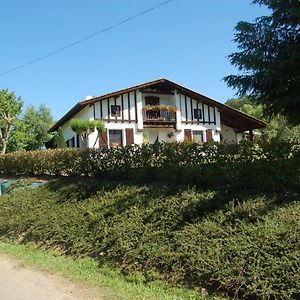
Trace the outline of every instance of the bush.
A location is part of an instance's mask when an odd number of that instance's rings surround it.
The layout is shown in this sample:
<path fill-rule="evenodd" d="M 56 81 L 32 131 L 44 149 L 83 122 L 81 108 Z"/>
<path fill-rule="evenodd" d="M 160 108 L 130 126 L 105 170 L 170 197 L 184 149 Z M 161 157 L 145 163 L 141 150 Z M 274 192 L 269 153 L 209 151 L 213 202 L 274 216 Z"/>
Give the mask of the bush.
<path fill-rule="evenodd" d="M 275 298 L 280 299 L 299 299 L 300 283 L 299 265 L 300 257 L 300 212 L 299 195 L 265 194 L 231 190 L 208 190 L 200 191 L 195 187 L 155 184 L 141 184 L 133 182 L 116 182 L 93 179 L 58 179 L 34 190 L 16 191 L 10 195 L 2 197 L 0 203 L 0 236 L 25 243 L 32 242 L 51 248 L 60 249 L 63 253 L 78 256 L 88 255 L 97 258 L 100 265 L 108 265 L 120 268 L 129 281 L 139 283 L 164 279 L 174 283 L 181 283 L 199 290 L 222 291 L 231 297 L 259 299 Z"/>
<path fill-rule="evenodd" d="M 235 146 L 218 143 L 206 143 L 202 145 L 194 143 L 182 143 L 164 144 L 156 143 L 151 145 L 129 146 L 120 148 L 82 149 L 58 149 L 43 151 L 17 152 L 0 156 L 0 175 L 45 175 L 105 177 L 113 179 L 138 178 L 142 181 L 147 181 L 157 180 L 165 182 L 188 183 L 195 185 L 215 188 L 221 186 L 232 186 L 248 188 L 257 187 L 265 190 L 284 191 L 300 189 L 300 145 L 287 142 L 278 142 L 274 141 L 270 143 L 245 142 Z"/>

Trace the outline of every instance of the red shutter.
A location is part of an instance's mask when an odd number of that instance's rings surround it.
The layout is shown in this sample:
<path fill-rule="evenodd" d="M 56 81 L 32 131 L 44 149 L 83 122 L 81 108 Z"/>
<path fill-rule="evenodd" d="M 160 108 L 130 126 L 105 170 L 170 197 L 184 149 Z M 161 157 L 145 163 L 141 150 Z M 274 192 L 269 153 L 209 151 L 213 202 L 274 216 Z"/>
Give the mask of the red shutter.
<path fill-rule="evenodd" d="M 134 134 L 133 129 L 127 128 L 126 130 L 125 128 L 126 136 L 126 145 L 130 145 L 134 144 Z"/>
<path fill-rule="evenodd" d="M 191 141 L 192 140 L 192 136 L 191 129 L 184 129 L 184 141 Z"/>
<path fill-rule="evenodd" d="M 212 134 L 212 130 L 211 129 L 207 129 L 206 132 L 206 141 L 212 141 L 213 139 Z"/>
<path fill-rule="evenodd" d="M 104 132 L 99 135 L 99 147 L 107 147 L 108 145 L 107 130 L 104 131 Z"/>

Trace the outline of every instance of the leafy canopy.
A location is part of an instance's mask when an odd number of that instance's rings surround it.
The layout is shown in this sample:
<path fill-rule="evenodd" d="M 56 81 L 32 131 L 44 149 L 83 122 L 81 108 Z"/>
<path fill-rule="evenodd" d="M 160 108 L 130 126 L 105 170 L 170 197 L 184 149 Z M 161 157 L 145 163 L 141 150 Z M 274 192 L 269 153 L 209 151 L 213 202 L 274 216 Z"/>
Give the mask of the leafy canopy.
<path fill-rule="evenodd" d="M 57 131 L 58 132 L 55 132 L 52 140 L 53 144 L 53 148 L 64 148 L 66 147 L 66 143 L 64 137 L 63 132 L 61 127 L 59 127 Z"/>
<path fill-rule="evenodd" d="M 20 97 L 16 97 L 14 93 L 10 92 L 6 89 L 2 89 L 0 92 L 0 144 L 1 154 L 5 154 L 7 146 L 8 140 L 9 140 L 11 131 L 13 127 L 14 123 L 21 111 L 23 103 Z"/>
<path fill-rule="evenodd" d="M 76 119 L 72 119 L 70 123 L 70 126 L 73 131 L 80 135 L 83 140 L 85 141 L 91 133 L 92 133 L 97 129 L 99 133 L 100 133 L 104 132 L 105 128 L 105 125 L 103 121 L 101 120 L 92 120 Z"/>
<path fill-rule="evenodd" d="M 263 114 L 263 106 L 260 104 L 254 104 L 250 97 L 245 96 L 240 98 L 233 98 L 226 101 L 225 104 L 234 108 L 242 111 L 252 116 L 262 120 L 267 121 L 268 125 L 265 129 L 256 130 L 261 132 L 261 137 L 265 140 L 269 141 L 273 139 L 277 140 L 293 142 L 300 143 L 300 125 L 296 126 L 292 126 L 288 121 L 287 118 L 281 115 L 277 115 L 270 118 L 266 119 Z"/>
<path fill-rule="evenodd" d="M 239 95 L 244 95 L 249 94 L 256 103 L 263 104 L 264 114 L 271 116 L 279 114 L 286 116 L 291 123 L 296 124 L 300 124 L 300 0 L 254 0 L 253 3 L 261 5 L 266 5 L 271 11 L 271 15 L 258 18 L 252 23 L 241 21 L 235 27 L 235 41 L 238 45 L 239 52 L 234 53 L 229 56 L 230 61 L 232 65 L 236 66 L 241 73 L 238 75 L 231 75 L 224 78 L 228 85 L 236 89 Z"/>
<path fill-rule="evenodd" d="M 40 105 L 39 109 L 35 109 L 32 105 L 27 108 L 24 114 L 23 121 L 26 132 L 26 150 L 34 150 L 39 149 L 44 146 L 45 142 L 49 141 L 51 137 L 48 132 L 48 129 L 53 125 L 53 120 L 49 109 L 44 105 Z"/>

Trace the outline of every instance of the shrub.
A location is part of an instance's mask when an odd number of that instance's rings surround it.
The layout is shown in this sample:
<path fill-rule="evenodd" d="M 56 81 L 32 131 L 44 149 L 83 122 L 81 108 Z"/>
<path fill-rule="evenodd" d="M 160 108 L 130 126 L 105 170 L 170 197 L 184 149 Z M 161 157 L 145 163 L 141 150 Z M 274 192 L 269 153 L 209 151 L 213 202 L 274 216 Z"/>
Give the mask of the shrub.
<path fill-rule="evenodd" d="M 220 143 L 206 143 L 202 145 L 194 143 L 151 144 L 128 146 L 121 148 L 82 149 L 56 149 L 44 151 L 14 152 L 0 157 L 0 175 L 45 175 L 105 177 L 114 179 L 133 178 L 138 178 L 142 181 L 160 180 L 164 182 L 187 183 L 214 188 L 220 186 L 232 186 L 248 188 L 257 187 L 270 191 L 286 191 L 299 189 L 300 183 L 300 145 L 286 142 L 256 143 L 244 142 L 237 146 L 227 145 Z"/>
<path fill-rule="evenodd" d="M 10 195 L 2 197 L 0 203 L 0 236 L 25 243 L 34 242 L 50 248 L 60 249 L 63 253 L 79 256 L 89 255 L 98 259 L 100 265 L 108 265 L 120 268 L 129 281 L 139 283 L 164 279 L 174 283 L 181 283 L 199 290 L 219 290 L 232 297 L 259 299 L 299 299 L 300 283 L 299 265 L 300 257 L 300 211 L 299 194 L 284 196 L 280 194 L 262 194 L 229 190 L 210 190 L 200 191 L 194 187 L 154 184 L 139 184 L 132 182 L 116 182 L 93 179 L 76 179 L 71 180 L 59 179 L 37 189 L 17 191 Z"/>

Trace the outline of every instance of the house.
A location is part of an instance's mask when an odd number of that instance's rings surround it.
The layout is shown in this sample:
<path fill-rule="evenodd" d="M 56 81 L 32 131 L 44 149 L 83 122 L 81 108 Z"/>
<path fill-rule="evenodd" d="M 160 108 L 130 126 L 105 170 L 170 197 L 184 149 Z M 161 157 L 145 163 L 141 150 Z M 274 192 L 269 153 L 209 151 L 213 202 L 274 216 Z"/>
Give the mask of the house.
<path fill-rule="evenodd" d="M 197 142 L 216 141 L 224 141 L 230 143 L 239 143 L 246 131 L 251 139 L 253 129 L 262 128 L 266 126 L 264 122 L 216 101 L 169 80 L 162 78 L 100 96 L 90 97 L 78 103 L 71 109 L 51 128 L 49 132 L 57 131 L 60 126 L 69 147 L 82 147 L 82 141 L 70 127 L 70 121 L 74 118 L 94 120 L 102 119 L 106 126 L 106 131 L 99 136 L 96 131 L 89 136 L 86 146 L 91 147 L 96 143 L 96 147 L 107 146 L 139 144 L 146 142 L 153 143 L 157 141 L 171 142 L 192 140 Z"/>

